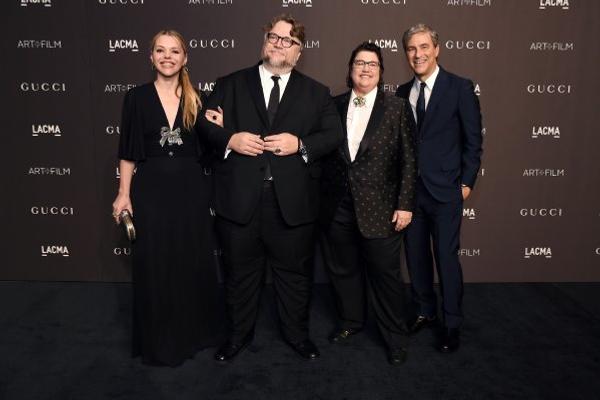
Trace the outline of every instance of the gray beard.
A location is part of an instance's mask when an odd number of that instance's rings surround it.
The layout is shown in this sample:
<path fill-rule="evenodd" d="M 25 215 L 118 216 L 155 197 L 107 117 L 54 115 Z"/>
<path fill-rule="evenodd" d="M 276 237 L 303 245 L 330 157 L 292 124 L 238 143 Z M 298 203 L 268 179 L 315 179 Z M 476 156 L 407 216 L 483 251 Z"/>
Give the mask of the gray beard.
<path fill-rule="evenodd" d="M 268 55 L 266 55 L 262 57 L 263 64 L 270 70 L 275 70 L 271 72 L 286 73 L 290 71 L 295 67 L 295 62 L 294 64 L 290 63 L 285 60 L 279 63 L 275 64 L 273 63 Z"/>

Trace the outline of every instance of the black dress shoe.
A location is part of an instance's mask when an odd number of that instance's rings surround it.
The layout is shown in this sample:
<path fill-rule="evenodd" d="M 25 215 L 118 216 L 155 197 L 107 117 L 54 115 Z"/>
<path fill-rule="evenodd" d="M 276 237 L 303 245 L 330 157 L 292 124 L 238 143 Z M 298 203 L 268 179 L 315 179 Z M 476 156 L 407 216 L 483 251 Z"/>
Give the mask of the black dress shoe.
<path fill-rule="evenodd" d="M 303 358 L 309 360 L 313 360 L 319 357 L 320 355 L 319 351 L 315 344 L 310 341 L 311 340 L 306 339 L 306 340 L 299 342 L 293 343 L 291 342 L 287 342 L 294 351 Z"/>
<path fill-rule="evenodd" d="M 408 331 L 412 334 L 414 334 L 427 327 L 430 327 L 437 323 L 437 319 L 436 316 L 430 317 L 419 315 L 410 327 Z"/>
<path fill-rule="evenodd" d="M 338 343 L 342 343 L 346 341 L 349 337 L 356 334 L 360 332 L 360 329 L 357 329 L 350 328 L 346 329 L 340 329 L 333 332 L 329 337 L 329 341 L 334 344 Z"/>
<path fill-rule="evenodd" d="M 407 358 L 407 353 L 406 349 L 400 348 L 390 348 L 388 351 L 387 357 L 389 364 L 394 365 L 399 365 L 404 364 Z"/>
<path fill-rule="evenodd" d="M 460 343 L 460 339 L 459 330 L 455 328 L 451 328 L 447 329 L 444 329 L 440 338 L 440 342 L 438 348 L 439 351 L 443 353 L 450 353 L 454 352 L 459 349 Z"/>
<path fill-rule="evenodd" d="M 227 362 L 231 361 L 238 355 L 246 348 L 248 347 L 252 340 L 252 338 L 249 338 L 240 343 L 236 343 L 231 341 L 228 341 L 218 349 L 214 356 L 215 360 L 221 362 Z"/>

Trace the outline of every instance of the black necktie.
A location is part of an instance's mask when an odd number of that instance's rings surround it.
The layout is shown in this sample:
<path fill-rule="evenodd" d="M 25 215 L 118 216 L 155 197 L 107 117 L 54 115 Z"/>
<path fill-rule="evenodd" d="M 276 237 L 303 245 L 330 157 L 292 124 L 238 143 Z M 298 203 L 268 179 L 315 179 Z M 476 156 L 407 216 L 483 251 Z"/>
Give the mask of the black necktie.
<path fill-rule="evenodd" d="M 271 91 L 268 103 L 267 112 L 268 114 L 269 124 L 272 125 L 278 108 L 280 96 L 280 91 L 279 82 L 280 76 L 274 75 L 270 78 L 274 81 L 274 85 Z"/>
<path fill-rule="evenodd" d="M 420 85 L 420 89 L 416 105 L 417 123 L 417 127 L 418 131 L 420 131 L 422 126 L 422 123 L 424 119 L 425 115 L 425 98 L 424 91 L 426 86 L 426 82 L 421 82 Z"/>
<path fill-rule="evenodd" d="M 267 110 L 268 117 L 269 121 L 269 125 L 272 126 L 276 115 L 279 103 L 280 95 L 280 91 L 279 82 L 280 76 L 274 75 L 270 78 L 274 81 L 274 85 L 271 91 L 269 98 Z M 274 178 L 272 176 L 270 162 L 267 157 L 267 163 L 265 169 L 264 180 L 271 180 Z"/>

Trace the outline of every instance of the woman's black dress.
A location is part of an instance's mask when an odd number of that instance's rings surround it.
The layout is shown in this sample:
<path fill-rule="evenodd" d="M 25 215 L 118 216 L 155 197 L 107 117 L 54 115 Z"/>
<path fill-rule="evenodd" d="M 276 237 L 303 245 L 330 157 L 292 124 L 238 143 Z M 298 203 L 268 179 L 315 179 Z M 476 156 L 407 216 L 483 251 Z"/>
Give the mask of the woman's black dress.
<path fill-rule="evenodd" d="M 184 132 L 181 107 L 171 130 L 154 84 L 150 83 L 129 90 L 124 102 L 119 150 L 119 158 L 136 162 L 137 169 L 132 181 L 131 195 L 137 238 L 132 247 L 133 273 L 133 356 L 142 356 L 143 363 L 176 366 L 191 358 L 202 348 L 217 345 L 223 330 L 223 304 L 218 286 L 213 252 L 215 248 L 212 218 L 209 207 L 212 185 L 210 170 L 200 163 L 200 146 L 196 130 Z"/>

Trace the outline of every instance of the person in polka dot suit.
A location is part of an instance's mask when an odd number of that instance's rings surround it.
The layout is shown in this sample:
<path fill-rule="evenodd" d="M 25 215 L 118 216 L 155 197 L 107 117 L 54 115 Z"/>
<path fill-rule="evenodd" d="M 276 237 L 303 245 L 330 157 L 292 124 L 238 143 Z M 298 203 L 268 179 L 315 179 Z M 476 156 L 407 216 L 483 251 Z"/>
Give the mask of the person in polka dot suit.
<path fill-rule="evenodd" d="M 365 326 L 368 295 L 380 331 L 387 346 L 388 361 L 395 366 L 405 361 L 408 342 L 405 298 L 400 266 L 402 233 L 411 221 L 417 172 L 409 104 L 406 100 L 383 93 L 383 60 L 380 49 L 376 44 L 365 42 L 354 49 L 349 60 L 347 83 L 351 90 L 334 99 L 342 120 L 345 142 L 324 161 L 321 187 L 321 243 L 335 295 L 339 317 L 338 326 L 329 339 L 334 343 L 347 342 Z"/>

